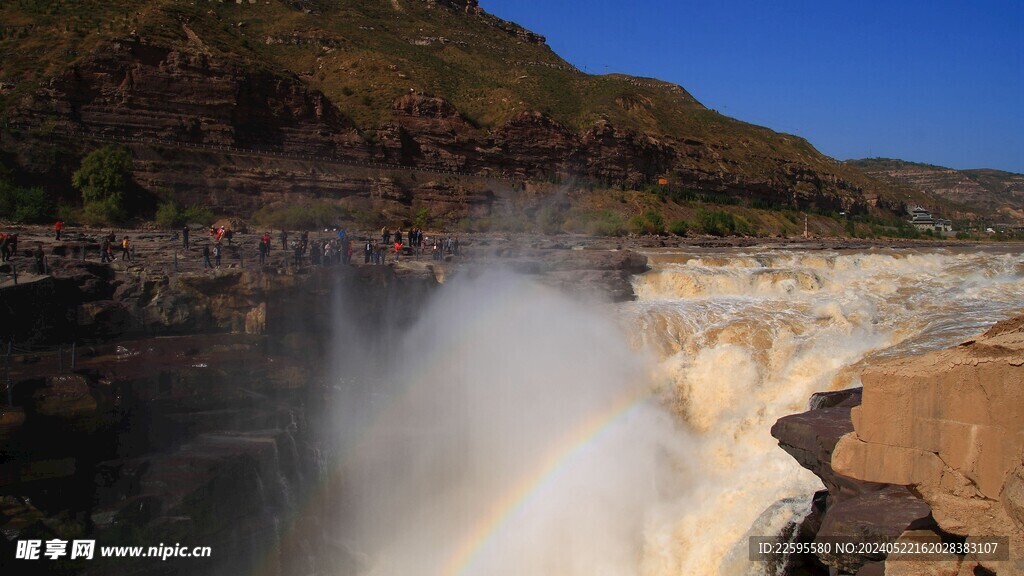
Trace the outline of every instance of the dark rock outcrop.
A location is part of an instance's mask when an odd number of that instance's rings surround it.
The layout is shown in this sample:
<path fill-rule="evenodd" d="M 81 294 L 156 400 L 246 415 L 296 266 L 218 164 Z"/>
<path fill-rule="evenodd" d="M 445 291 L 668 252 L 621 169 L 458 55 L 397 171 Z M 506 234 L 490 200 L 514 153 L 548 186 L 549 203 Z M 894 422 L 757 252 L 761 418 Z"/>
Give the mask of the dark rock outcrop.
<path fill-rule="evenodd" d="M 597 301 L 622 301 L 634 299 L 631 276 L 647 270 L 647 257 L 628 250 L 570 249 L 561 244 L 533 248 L 520 241 L 485 237 L 463 237 L 462 254 L 434 264 L 426 254 L 415 259 L 410 251 L 402 262 L 386 266 L 309 266 L 307 257 L 298 269 L 284 253 L 272 253 L 271 264 L 259 267 L 254 249 L 256 235 L 238 233 L 233 244 L 225 245 L 224 268 L 202 269 L 199 240 L 187 251 L 160 234 L 134 234 L 135 261 L 112 264 L 98 262 L 98 243 L 85 240 L 64 243 L 33 236 L 33 244 L 46 245 L 47 275 L 32 274 L 32 256 L 18 255 L 13 262 L 23 271 L 18 285 L 0 286 L 0 342 L 52 345 L 102 341 L 115 338 L 206 333 L 282 334 L 296 332 L 306 334 L 327 333 L 331 317 L 325 311 L 339 291 L 365 304 L 357 313 L 366 315 L 385 308 L 397 324 L 409 324 L 416 316 L 418 302 L 448 278 L 467 268 L 503 266 L 538 277 L 539 281 Z M 410 299 L 386 300 L 391 288 L 400 281 Z"/>
<path fill-rule="evenodd" d="M 839 474 L 832 467 L 832 454 L 840 438 L 854 430 L 850 411 L 861 404 L 862 388 L 815 394 L 810 401 L 810 411 L 781 418 L 770 430 L 781 446 L 804 467 L 810 470 L 821 479 L 826 488 L 799 532 L 804 540 L 819 542 L 894 542 L 908 530 L 936 532 L 937 528 L 928 504 L 913 495 L 906 487 L 862 481 Z M 817 556 L 819 561 L 842 573 L 857 573 L 861 570 L 878 570 L 871 566 L 886 559 L 884 554 L 847 553 L 843 550 Z"/>
<path fill-rule="evenodd" d="M 329 450 L 316 433 L 323 403 L 316 400 L 322 377 L 307 371 L 305 358 L 284 344 L 252 337 L 219 335 L 128 342 L 88 349 L 74 374 L 14 381 L 14 400 L 23 413 L 21 420 L 0 427 L 0 489 L 6 494 L 0 502 L 0 553 L 13 560 L 16 540 L 94 538 L 99 546 L 211 546 L 211 558 L 155 560 L 151 558 L 95 558 L 87 564 L 65 560 L 66 564 L 23 563 L 25 574 L 77 573 L 86 568 L 107 574 L 220 574 L 239 571 L 279 575 L 319 573 L 355 562 L 347 552 L 332 545 L 330 518 L 320 517 L 335 505 L 306 509 L 301 505 L 325 485 L 321 475 Z M 302 528 L 303 540 L 295 539 L 288 529 Z"/>

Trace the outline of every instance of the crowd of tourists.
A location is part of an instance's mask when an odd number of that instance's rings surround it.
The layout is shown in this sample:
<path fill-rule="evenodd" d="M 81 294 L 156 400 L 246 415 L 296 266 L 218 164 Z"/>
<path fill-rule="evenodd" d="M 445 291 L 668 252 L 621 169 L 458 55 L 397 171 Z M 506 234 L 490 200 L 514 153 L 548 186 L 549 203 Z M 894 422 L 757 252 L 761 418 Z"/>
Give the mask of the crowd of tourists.
<path fill-rule="evenodd" d="M 257 237 L 256 246 L 259 267 L 270 264 L 280 265 L 325 267 L 351 265 L 358 251 L 362 251 L 362 265 L 383 265 L 408 259 L 418 260 L 428 257 L 436 261 L 460 254 L 459 237 L 448 235 L 429 235 L 419 228 L 409 229 L 382 227 L 379 237 L 369 234 L 362 234 L 358 237 L 345 229 L 328 229 L 311 239 L 309 231 L 292 232 L 281 230 L 274 235 L 268 230 Z M 225 250 L 224 244 L 232 245 L 235 233 L 227 226 L 211 226 L 208 231 L 209 238 L 199 247 L 193 246 L 190 227 L 185 226 L 173 235 L 176 243 L 180 237 L 183 261 L 187 263 L 198 247 L 203 269 L 221 268 Z M 100 263 L 119 261 L 135 262 L 135 246 L 131 238 L 110 232 L 100 238 Z M 0 262 L 7 262 L 17 253 L 19 234 L 0 232 Z M 46 274 L 47 266 L 41 241 L 31 252 L 36 274 Z M 67 240 L 64 222 L 57 220 L 53 229 L 55 241 Z M 248 248 L 248 242 L 232 249 L 234 255 L 241 259 Z M 286 255 L 271 262 L 271 253 L 278 248 Z M 176 270 L 181 259 L 176 249 L 174 259 Z M 84 247 L 81 258 L 85 258 Z"/>
<path fill-rule="evenodd" d="M 310 240 L 309 232 L 304 231 L 293 237 L 286 229 L 278 233 L 281 249 L 290 255 L 292 265 L 331 266 L 352 264 L 358 245 L 363 252 L 363 264 L 378 265 L 401 261 L 402 257 L 420 259 L 428 249 L 434 260 L 441 260 L 446 255 L 457 255 L 459 250 L 458 237 L 440 237 L 430 238 L 420 229 L 403 230 L 384 227 L 381 231 L 380 239 L 370 238 L 357 239 L 353 234 L 343 229 L 325 230 L 330 237 Z M 273 244 L 271 234 L 267 230 L 258 241 L 259 264 L 264 265 L 270 256 Z"/>
<path fill-rule="evenodd" d="M 101 263 L 112 262 L 117 259 L 116 252 L 120 248 L 120 260 L 129 262 L 133 261 L 134 246 L 129 237 L 125 235 L 119 240 L 114 232 L 110 232 L 102 237 L 100 241 L 100 259 Z M 0 232 L 0 262 L 9 262 L 17 253 L 19 241 L 19 233 Z M 45 253 L 40 242 L 36 242 L 35 246 L 28 254 L 31 258 L 33 272 L 40 275 L 48 273 L 48 267 Z M 54 239 L 60 241 L 63 235 L 64 223 L 58 219 L 54 226 Z"/>

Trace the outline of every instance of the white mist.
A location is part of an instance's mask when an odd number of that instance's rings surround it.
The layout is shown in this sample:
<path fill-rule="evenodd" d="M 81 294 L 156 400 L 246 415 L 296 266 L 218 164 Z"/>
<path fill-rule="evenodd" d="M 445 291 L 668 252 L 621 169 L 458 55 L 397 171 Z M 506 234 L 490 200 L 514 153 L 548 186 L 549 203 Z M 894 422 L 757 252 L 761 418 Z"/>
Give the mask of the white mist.
<path fill-rule="evenodd" d="M 351 504 L 345 519 L 353 548 L 365 554 L 366 573 L 376 576 L 535 575 L 587 576 L 639 574 L 645 552 L 645 534 L 672 519 L 659 517 L 656 508 L 690 478 L 698 463 L 686 462 L 685 434 L 674 427 L 672 418 L 653 398 L 650 360 L 632 350 L 609 309 L 591 309 L 514 274 L 494 272 L 449 282 L 413 326 L 393 342 L 385 374 L 369 384 L 373 391 L 352 403 L 362 407 L 357 426 L 342 426 L 346 444 L 343 472 Z"/>

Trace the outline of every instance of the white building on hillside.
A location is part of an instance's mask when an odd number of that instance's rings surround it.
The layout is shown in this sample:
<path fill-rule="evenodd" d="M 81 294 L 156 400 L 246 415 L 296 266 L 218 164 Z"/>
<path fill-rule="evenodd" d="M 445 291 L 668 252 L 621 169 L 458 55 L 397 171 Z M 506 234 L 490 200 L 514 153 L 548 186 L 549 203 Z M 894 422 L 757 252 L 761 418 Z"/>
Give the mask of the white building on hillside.
<path fill-rule="evenodd" d="M 953 232 L 952 221 L 945 219 L 940 219 L 934 218 L 931 212 L 919 206 L 916 206 L 908 210 L 911 217 L 910 223 L 921 232 L 929 230 L 939 233 Z"/>

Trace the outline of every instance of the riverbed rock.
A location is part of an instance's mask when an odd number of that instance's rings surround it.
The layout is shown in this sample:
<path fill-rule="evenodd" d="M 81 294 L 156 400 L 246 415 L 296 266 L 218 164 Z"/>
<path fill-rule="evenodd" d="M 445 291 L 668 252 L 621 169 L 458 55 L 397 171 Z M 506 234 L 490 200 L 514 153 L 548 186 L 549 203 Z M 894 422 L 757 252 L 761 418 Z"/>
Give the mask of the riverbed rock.
<path fill-rule="evenodd" d="M 878 543 L 893 542 L 907 530 L 926 529 L 932 525 L 929 506 L 901 486 L 888 486 L 879 490 L 837 500 L 828 510 L 815 538 L 816 542 L 857 542 Z M 868 561 L 880 561 L 885 559 L 885 554 L 832 553 L 819 555 L 823 562 L 843 572 L 854 572 Z"/>

